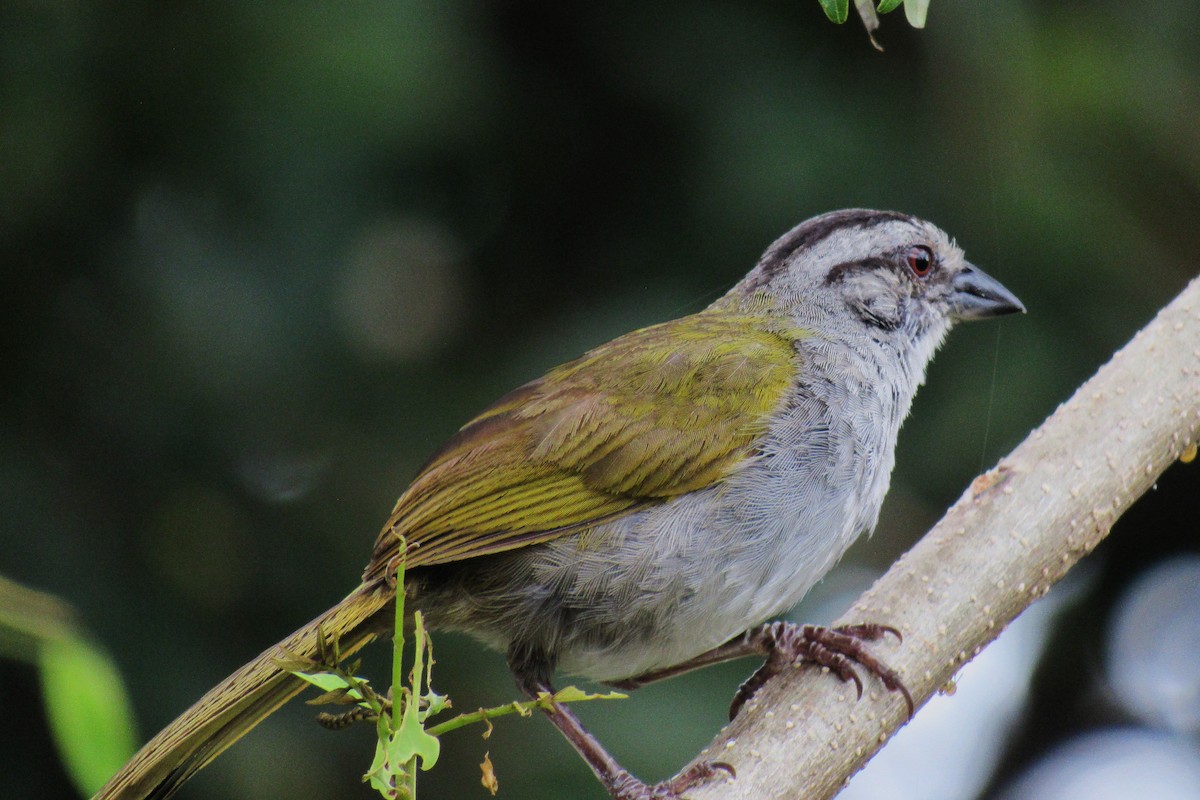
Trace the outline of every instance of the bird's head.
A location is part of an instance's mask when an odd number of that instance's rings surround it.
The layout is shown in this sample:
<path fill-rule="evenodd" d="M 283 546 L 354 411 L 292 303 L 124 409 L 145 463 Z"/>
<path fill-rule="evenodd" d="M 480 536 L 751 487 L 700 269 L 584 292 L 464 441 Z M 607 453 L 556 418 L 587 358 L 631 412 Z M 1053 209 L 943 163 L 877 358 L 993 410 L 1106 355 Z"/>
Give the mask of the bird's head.
<path fill-rule="evenodd" d="M 931 352 L 955 321 L 984 318 L 1025 311 L 1020 301 L 1003 285 L 967 261 L 961 249 L 940 228 L 928 222 L 899 212 L 852 209 L 827 213 L 800 224 L 769 247 L 753 271 L 730 293 L 744 297 L 766 294 L 776 308 L 790 312 L 800 323 L 820 331 L 830 324 L 858 328 L 876 338 L 890 338 L 894 331 L 920 342 L 929 342 Z"/>

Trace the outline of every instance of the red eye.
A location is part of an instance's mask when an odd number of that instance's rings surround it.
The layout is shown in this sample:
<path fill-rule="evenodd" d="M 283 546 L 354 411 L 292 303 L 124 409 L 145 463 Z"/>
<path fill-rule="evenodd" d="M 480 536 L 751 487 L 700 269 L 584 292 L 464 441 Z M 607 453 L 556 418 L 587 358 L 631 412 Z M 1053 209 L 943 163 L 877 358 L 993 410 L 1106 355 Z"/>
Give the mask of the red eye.
<path fill-rule="evenodd" d="M 918 278 L 926 278 L 930 273 L 933 266 L 933 256 L 932 251 L 927 247 L 922 245 L 918 245 L 910 248 L 906 256 L 907 264 L 914 275 Z"/>

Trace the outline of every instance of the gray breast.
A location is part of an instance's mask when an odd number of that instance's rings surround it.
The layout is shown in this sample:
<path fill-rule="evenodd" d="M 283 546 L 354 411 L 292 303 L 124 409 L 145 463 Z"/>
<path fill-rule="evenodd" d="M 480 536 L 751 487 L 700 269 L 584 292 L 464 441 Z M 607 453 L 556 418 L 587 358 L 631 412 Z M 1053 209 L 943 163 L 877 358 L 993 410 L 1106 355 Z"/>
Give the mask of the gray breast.
<path fill-rule="evenodd" d="M 770 428 L 756 457 L 722 483 L 593 527 L 590 531 L 458 567 L 456 579 L 431 590 L 440 595 L 433 604 L 439 624 L 466 630 L 502 648 L 513 641 L 551 653 L 564 670 L 598 679 L 616 679 L 680 663 L 793 606 L 836 562 L 855 538 L 875 524 L 893 464 L 896 434 L 913 392 L 891 380 L 872 347 L 839 351 L 817 341 L 798 355 L 805 367 L 788 396 L 784 413 Z"/>

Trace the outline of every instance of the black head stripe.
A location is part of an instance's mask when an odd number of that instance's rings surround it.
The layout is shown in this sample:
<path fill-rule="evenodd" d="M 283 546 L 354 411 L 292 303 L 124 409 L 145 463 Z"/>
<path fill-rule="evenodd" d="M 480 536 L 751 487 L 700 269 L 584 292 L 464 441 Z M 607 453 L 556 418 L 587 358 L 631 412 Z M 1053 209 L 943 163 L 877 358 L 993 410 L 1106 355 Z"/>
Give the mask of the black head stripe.
<path fill-rule="evenodd" d="M 810 219 L 794 228 L 771 245 L 760 260 L 756 285 L 765 284 L 782 269 L 793 254 L 800 250 L 811 248 L 839 230 L 850 228 L 866 228 L 890 221 L 911 221 L 913 217 L 899 212 L 861 209 L 849 209 L 829 213 Z"/>

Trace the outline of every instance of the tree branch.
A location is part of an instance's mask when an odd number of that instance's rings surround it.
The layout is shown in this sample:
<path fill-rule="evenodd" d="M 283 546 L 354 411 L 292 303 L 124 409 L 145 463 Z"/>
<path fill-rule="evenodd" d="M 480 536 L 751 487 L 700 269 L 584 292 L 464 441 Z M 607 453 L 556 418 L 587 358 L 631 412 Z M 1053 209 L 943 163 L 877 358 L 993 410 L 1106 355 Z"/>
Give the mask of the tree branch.
<path fill-rule="evenodd" d="M 1001 631 L 1017 614 L 1042 595 L 1106 536 L 1116 519 L 1155 482 L 1158 476 L 1200 438 L 1200 280 L 1196 279 L 1120 352 L 993 470 L 979 476 L 940 522 L 863 595 L 838 623 L 871 621 L 894 625 L 904 633 L 904 644 L 879 643 L 874 650 L 901 673 L 918 704 L 922 704 Z M 853 687 L 811 668 L 802 668 L 771 681 L 698 758 L 733 763 L 738 779 L 706 785 L 688 793 L 693 800 L 832 797 L 906 719 L 904 701 L 872 680 L 862 700 L 856 702 Z"/>

